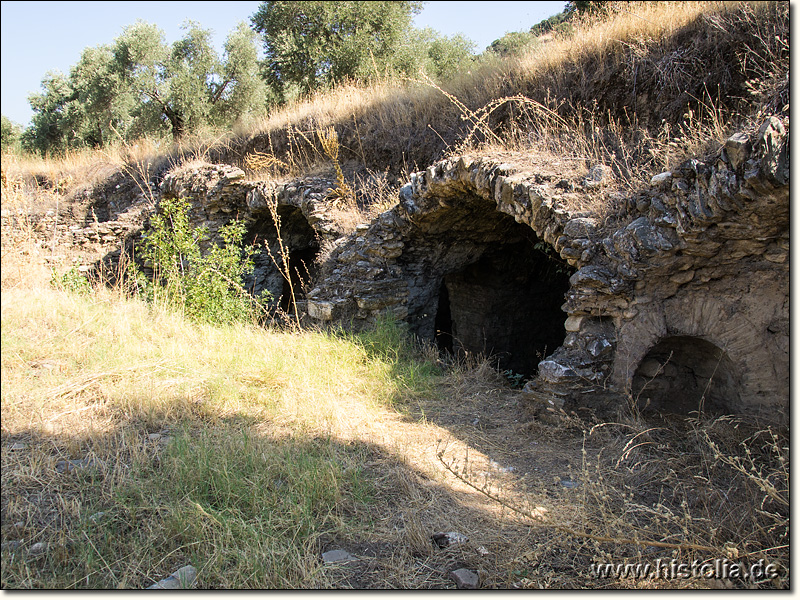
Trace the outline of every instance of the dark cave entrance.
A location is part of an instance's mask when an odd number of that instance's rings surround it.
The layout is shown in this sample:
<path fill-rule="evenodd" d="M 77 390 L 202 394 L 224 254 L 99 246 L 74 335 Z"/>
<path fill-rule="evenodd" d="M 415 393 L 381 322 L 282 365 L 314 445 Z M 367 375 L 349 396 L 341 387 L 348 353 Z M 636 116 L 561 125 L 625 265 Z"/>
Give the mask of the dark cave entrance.
<path fill-rule="evenodd" d="M 715 415 L 731 413 L 740 398 L 735 366 L 726 353 L 715 345 L 701 338 L 686 336 L 675 336 L 663 339 L 651 349 L 639 365 L 632 381 L 632 394 L 641 410 L 682 415 L 686 416 L 695 411 Z"/>
<path fill-rule="evenodd" d="M 453 353 L 453 327 L 449 295 L 445 281 L 443 279 L 439 289 L 437 310 L 435 318 L 435 343 L 440 352 Z"/>
<path fill-rule="evenodd" d="M 284 265 L 284 258 L 278 239 L 277 229 L 272 217 L 267 211 L 257 216 L 249 228 L 246 243 L 255 245 L 257 253 L 253 258 L 254 266 L 253 274 L 245 277 L 246 288 L 256 296 L 265 291 L 272 295 L 272 305 L 286 313 L 293 312 L 295 301 L 302 302 L 316 274 L 316 261 L 319 251 L 319 240 L 316 232 L 307 221 L 300 209 L 292 206 L 280 205 L 278 209 L 281 239 L 285 251 L 288 264 Z M 285 276 L 287 270 L 290 275 L 291 285 Z"/>
<path fill-rule="evenodd" d="M 293 310 L 294 300 L 304 299 L 315 271 L 315 263 L 319 250 L 318 246 L 310 246 L 299 250 L 290 251 L 288 264 L 290 275 L 290 281 L 283 277 L 283 283 L 280 301 L 280 308 L 287 314 Z"/>
<path fill-rule="evenodd" d="M 435 324 L 435 341 L 440 350 L 446 352 L 464 352 L 492 356 L 501 370 L 510 370 L 528 377 L 535 375 L 538 363 L 563 343 L 566 335 L 564 323 L 567 316 L 561 309 L 569 284 L 570 271 L 566 264 L 540 249 L 527 238 L 513 243 L 503 243 L 489 246 L 476 262 L 444 275 L 440 286 Z"/>

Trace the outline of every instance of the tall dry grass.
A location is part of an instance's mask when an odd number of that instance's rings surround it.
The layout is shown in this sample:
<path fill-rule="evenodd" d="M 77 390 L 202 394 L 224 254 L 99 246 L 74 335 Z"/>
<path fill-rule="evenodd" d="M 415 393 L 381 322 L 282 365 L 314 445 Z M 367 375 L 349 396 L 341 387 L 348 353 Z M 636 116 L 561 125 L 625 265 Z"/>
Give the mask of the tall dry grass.
<path fill-rule="evenodd" d="M 314 131 L 335 126 L 346 159 L 367 169 L 400 168 L 419 169 L 464 145 L 497 145 L 496 135 L 510 149 L 546 148 L 555 155 L 569 153 L 588 161 L 604 158 L 629 179 L 636 170 L 661 168 L 686 155 L 705 150 L 698 141 L 724 137 L 770 102 L 775 93 L 786 101 L 770 108 L 785 112 L 788 97 L 788 13 L 785 3 L 768 2 L 644 2 L 612 4 L 606 17 L 577 21 L 569 32 L 532 46 L 523 56 L 475 62 L 474 67 L 440 87 L 425 84 L 422 78 L 400 81 L 388 79 L 371 85 L 345 84 L 277 110 L 257 128 L 241 134 L 219 157 L 234 161 L 253 149 L 311 164 L 323 154 L 313 143 Z M 487 123 L 495 135 L 476 135 L 468 115 L 510 98 L 527 98 L 528 108 L 512 102 L 496 108 Z M 542 111 L 529 111 L 532 102 L 558 115 L 560 122 L 543 117 Z M 772 95 L 760 84 L 768 80 Z"/>
<path fill-rule="evenodd" d="M 518 57 L 483 57 L 468 70 L 437 88 L 421 76 L 408 81 L 388 77 L 370 84 L 347 82 L 273 110 L 265 120 L 234 132 L 203 132 L 174 146 L 149 140 L 97 154 L 82 152 L 42 162 L 4 156 L 4 173 L 40 174 L 39 181 L 102 179 L 119 168 L 151 163 L 156 179 L 169 167 L 196 159 L 234 164 L 247 169 L 246 158 L 257 153 L 271 158 L 280 168 L 268 176 L 313 174 L 332 166 L 317 135 L 333 127 L 340 146 L 339 158 L 351 186 L 357 177 L 388 172 L 393 184 L 402 184 L 408 173 L 425 168 L 444 156 L 468 149 L 486 153 L 502 150 L 540 154 L 536 160 L 569 159 L 587 169 L 595 163 L 611 165 L 623 184 L 635 186 L 684 159 L 711 151 L 733 131 L 752 126 L 767 113 L 788 114 L 788 4 L 781 2 L 707 2 L 612 3 L 606 17 L 577 20 L 567 32 L 545 38 Z M 485 117 L 484 126 L 476 129 L 470 114 Z M 250 169 L 251 176 L 265 176 Z"/>

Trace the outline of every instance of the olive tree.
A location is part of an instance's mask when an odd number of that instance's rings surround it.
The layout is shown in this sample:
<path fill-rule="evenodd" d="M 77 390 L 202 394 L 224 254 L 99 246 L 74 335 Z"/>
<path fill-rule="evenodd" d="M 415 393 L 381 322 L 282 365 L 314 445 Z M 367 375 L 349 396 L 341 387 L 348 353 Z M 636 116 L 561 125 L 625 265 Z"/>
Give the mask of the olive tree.
<path fill-rule="evenodd" d="M 42 92 L 28 97 L 34 113 L 31 127 L 24 134 L 23 141 L 27 149 L 42 152 L 58 152 L 77 147 L 102 147 L 117 139 L 129 141 L 144 136 L 171 135 L 174 140 L 208 125 L 229 126 L 241 118 L 256 114 L 264 109 L 265 86 L 258 73 L 256 34 L 242 23 L 227 37 L 223 59 L 219 58 L 211 43 L 211 32 L 190 21 L 185 24 L 183 37 L 171 45 L 167 43 L 164 34 L 157 26 L 140 21 L 126 28 L 113 44 L 84 50 L 78 63 L 71 69 L 68 77 L 58 73 L 49 73 L 42 82 Z"/>
<path fill-rule="evenodd" d="M 268 83 L 279 97 L 285 97 L 293 89 L 305 93 L 347 79 L 366 79 L 385 70 L 393 61 L 393 54 L 405 39 L 412 26 L 412 17 L 421 10 L 422 2 L 392 1 L 359 2 L 355 1 L 326 2 L 322 1 L 272 1 L 262 3 L 252 19 L 253 28 L 262 35 L 266 52 L 265 71 Z"/>
<path fill-rule="evenodd" d="M 17 124 L 13 122 L 3 114 L 0 120 L 1 124 L 0 129 L 0 136 L 2 151 L 6 152 L 17 148 L 22 128 Z"/>

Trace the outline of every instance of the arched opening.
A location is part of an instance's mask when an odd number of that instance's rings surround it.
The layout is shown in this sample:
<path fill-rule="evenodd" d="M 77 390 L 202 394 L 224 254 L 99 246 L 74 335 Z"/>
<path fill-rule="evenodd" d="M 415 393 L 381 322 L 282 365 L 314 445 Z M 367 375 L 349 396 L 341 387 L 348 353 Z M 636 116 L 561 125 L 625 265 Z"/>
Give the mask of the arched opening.
<path fill-rule="evenodd" d="M 296 300 L 304 299 L 315 270 L 315 262 L 319 250 L 318 246 L 304 248 L 290 251 L 288 264 L 290 276 L 288 281 L 284 275 L 280 305 L 282 310 L 287 313 L 293 311 L 293 305 Z"/>
<path fill-rule="evenodd" d="M 695 411 L 711 415 L 729 413 L 739 402 L 739 387 L 733 362 L 719 347 L 701 338 L 686 336 L 675 336 L 663 339 L 650 350 L 638 367 L 632 381 L 633 396 L 641 410 L 687 415 Z"/>
<path fill-rule="evenodd" d="M 439 289 L 437 310 L 435 318 L 435 343 L 440 352 L 453 353 L 453 327 L 449 295 L 445 281 L 443 280 Z"/>
<path fill-rule="evenodd" d="M 569 277 L 574 271 L 552 248 L 537 237 L 535 230 L 499 209 L 495 203 L 465 189 L 440 198 L 438 208 L 416 216 L 413 228 L 404 239 L 404 249 L 396 263 L 408 282 L 407 317 L 411 330 L 421 338 L 432 341 L 441 352 L 491 356 L 499 368 L 529 377 L 536 375 L 540 360 L 555 351 L 565 340 L 564 322 L 568 316 L 561 309 L 570 286 Z"/>
<path fill-rule="evenodd" d="M 249 228 L 246 243 L 255 245 L 257 252 L 253 257 L 254 267 L 253 273 L 245 279 L 246 288 L 256 296 L 266 290 L 272 297 L 272 305 L 288 313 L 292 311 L 295 302 L 303 301 L 312 281 L 316 274 L 316 259 L 319 252 L 319 241 L 315 231 L 297 207 L 282 205 L 277 207 L 280 220 L 280 238 L 288 264 L 284 264 L 284 253 L 278 240 L 278 232 L 271 215 L 267 212 L 259 214 Z M 287 270 L 290 275 L 291 285 L 286 276 Z"/>
<path fill-rule="evenodd" d="M 478 260 L 444 275 L 439 293 L 436 320 L 436 341 L 440 349 L 493 356 L 501 370 L 509 370 L 529 377 L 534 375 L 539 361 L 562 344 L 565 337 L 564 322 L 567 315 L 560 309 L 569 288 L 569 272 L 566 266 L 538 248 L 526 238 L 512 243 L 500 243 L 488 246 Z"/>

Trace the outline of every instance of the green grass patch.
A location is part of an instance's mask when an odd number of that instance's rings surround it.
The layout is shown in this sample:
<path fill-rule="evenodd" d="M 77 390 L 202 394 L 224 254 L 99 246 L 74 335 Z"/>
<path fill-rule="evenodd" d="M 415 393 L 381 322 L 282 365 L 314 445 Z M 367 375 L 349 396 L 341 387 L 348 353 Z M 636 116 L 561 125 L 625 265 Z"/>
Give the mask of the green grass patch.
<path fill-rule="evenodd" d="M 2 310 L 2 398 L 3 542 L 21 542 L 2 551 L 3 588 L 140 588 L 152 584 L 187 563 L 197 567 L 200 588 L 307 588 L 327 585 L 320 561 L 320 539 L 363 538 L 371 525 L 368 505 L 379 491 L 378 475 L 363 468 L 375 451 L 371 443 L 346 440 L 340 430 L 355 416 L 371 420 L 392 405 L 403 406 L 404 398 L 430 392 L 438 370 L 415 349 L 401 329 L 389 322 L 362 334 L 275 331 L 244 324 L 213 325 L 194 322 L 144 302 L 103 294 L 80 295 L 49 289 L 4 291 Z M 96 459 L 95 465 L 63 473 L 56 468 L 60 460 Z M 26 445 L 22 452 L 8 449 L 18 439 Z M 38 541 L 47 546 L 41 555 L 31 550 Z"/>

